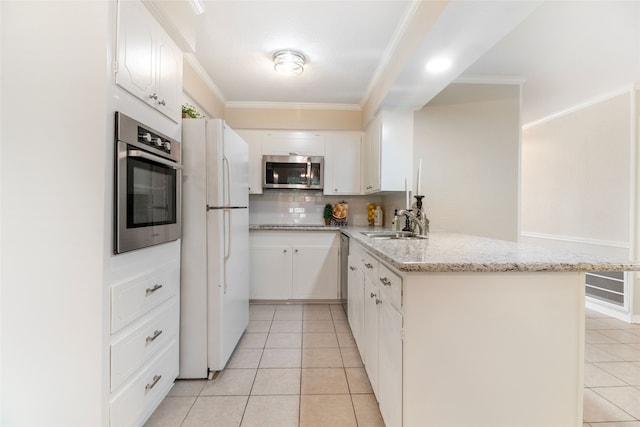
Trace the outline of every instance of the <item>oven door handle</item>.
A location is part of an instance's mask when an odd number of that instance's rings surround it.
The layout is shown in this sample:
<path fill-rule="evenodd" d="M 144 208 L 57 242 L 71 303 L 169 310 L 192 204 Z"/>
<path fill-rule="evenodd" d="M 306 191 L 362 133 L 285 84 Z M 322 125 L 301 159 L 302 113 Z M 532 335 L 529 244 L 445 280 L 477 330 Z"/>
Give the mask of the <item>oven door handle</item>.
<path fill-rule="evenodd" d="M 153 155 L 141 150 L 128 150 L 128 156 L 131 157 L 143 158 L 175 169 L 183 169 L 183 166 L 181 164 L 168 160 L 162 158 L 158 156 Z"/>

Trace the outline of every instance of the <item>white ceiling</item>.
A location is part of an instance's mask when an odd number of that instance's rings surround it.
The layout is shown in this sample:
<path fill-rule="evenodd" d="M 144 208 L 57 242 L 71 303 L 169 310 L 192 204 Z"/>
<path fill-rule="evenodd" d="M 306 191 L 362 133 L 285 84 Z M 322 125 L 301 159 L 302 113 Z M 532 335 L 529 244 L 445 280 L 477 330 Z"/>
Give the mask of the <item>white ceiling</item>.
<path fill-rule="evenodd" d="M 530 121 L 557 110 L 629 84 L 640 77 L 639 45 L 640 1 L 451 0 L 433 26 L 424 29 L 421 43 L 414 44 L 412 53 L 404 58 L 393 78 L 393 82 L 381 101 L 381 105 L 420 108 L 453 81 L 474 82 L 523 82 L 523 122 Z M 339 0 L 233 1 L 203 0 L 205 11 L 195 29 L 195 58 L 217 87 L 228 105 L 264 103 L 337 104 L 360 107 L 367 101 L 371 90 L 392 67 L 387 61 L 403 46 L 401 37 L 417 17 L 419 1 L 397 0 Z M 301 50 L 309 60 L 302 75 L 290 77 L 280 76 L 273 71 L 272 54 L 283 47 Z M 453 66 L 447 73 L 437 76 L 427 74 L 423 69 L 427 59 L 436 54 L 446 54 L 454 60 Z"/>

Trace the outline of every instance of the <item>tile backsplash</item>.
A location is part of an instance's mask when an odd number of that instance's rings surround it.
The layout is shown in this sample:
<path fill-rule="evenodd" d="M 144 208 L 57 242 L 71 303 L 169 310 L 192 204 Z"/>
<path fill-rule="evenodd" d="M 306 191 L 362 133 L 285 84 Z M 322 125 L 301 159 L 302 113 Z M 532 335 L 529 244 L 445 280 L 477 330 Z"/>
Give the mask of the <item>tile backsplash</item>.
<path fill-rule="evenodd" d="M 355 196 L 326 196 L 320 191 L 298 190 L 266 190 L 260 195 L 250 195 L 250 224 L 285 224 L 316 225 L 323 224 L 323 210 L 326 203 L 334 204 L 343 201 L 349 204 L 348 219 L 349 225 L 364 226 L 368 225 L 367 216 L 367 207 L 368 203 L 382 204 L 383 197 L 379 195 Z"/>

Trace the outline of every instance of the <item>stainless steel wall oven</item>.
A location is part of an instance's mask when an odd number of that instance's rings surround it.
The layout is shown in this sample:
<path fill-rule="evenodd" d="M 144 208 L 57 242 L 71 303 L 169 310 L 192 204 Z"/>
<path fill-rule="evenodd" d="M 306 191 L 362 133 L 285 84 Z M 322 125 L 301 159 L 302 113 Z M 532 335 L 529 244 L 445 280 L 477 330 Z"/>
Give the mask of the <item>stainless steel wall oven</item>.
<path fill-rule="evenodd" d="M 181 143 L 168 137 L 121 113 L 116 111 L 115 122 L 115 225 L 114 251 L 116 254 L 175 240 L 181 237 Z"/>

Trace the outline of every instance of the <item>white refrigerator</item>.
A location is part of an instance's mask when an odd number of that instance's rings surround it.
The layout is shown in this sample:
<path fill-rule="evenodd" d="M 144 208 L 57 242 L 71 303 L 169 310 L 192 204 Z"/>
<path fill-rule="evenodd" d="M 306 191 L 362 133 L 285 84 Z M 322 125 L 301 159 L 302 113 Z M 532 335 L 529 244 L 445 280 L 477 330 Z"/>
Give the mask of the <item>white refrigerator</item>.
<path fill-rule="evenodd" d="M 183 123 L 182 137 L 183 163 L 181 269 L 180 362 L 179 378 L 205 378 L 224 368 L 248 324 L 249 318 L 249 266 L 248 161 L 248 144 L 220 119 L 185 119 Z"/>

